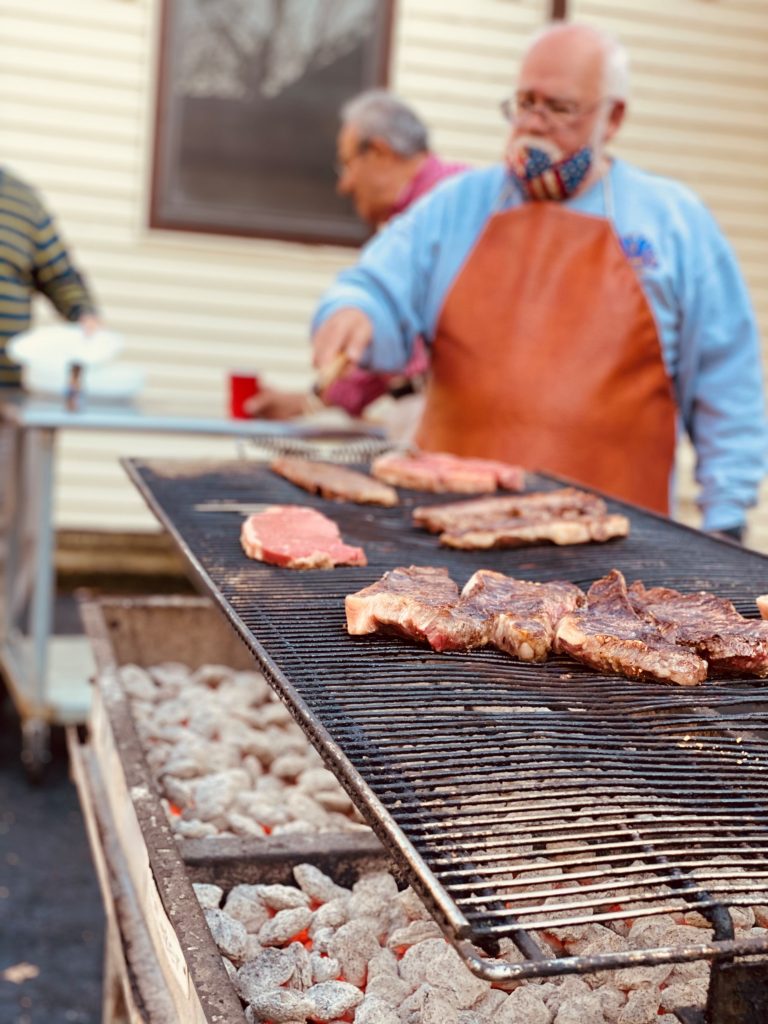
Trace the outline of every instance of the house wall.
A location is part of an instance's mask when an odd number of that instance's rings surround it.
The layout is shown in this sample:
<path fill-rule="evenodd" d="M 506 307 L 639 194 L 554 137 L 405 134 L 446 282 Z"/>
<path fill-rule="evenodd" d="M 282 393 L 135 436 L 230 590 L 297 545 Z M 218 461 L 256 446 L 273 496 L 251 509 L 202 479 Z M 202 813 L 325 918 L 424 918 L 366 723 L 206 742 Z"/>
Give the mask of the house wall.
<path fill-rule="evenodd" d="M 601 26 L 619 35 L 630 51 L 632 84 L 630 116 L 616 147 L 617 153 L 653 171 L 681 179 L 697 191 L 712 210 L 734 248 L 747 281 L 761 328 L 765 355 L 768 351 L 768 268 L 764 256 L 768 227 L 768 12 L 765 0 L 647 0 L 641 4 L 616 3 L 611 0 L 568 0 L 572 16 Z M 693 475 L 693 454 L 689 443 L 681 443 L 679 453 L 679 516 L 695 526 L 698 522 Z M 751 517 L 749 544 L 768 552 L 768 488 L 764 487 L 760 504 Z"/>
<path fill-rule="evenodd" d="M 219 413 L 225 408 L 227 372 L 232 368 L 252 367 L 276 386 L 299 389 L 310 383 L 307 325 L 316 299 L 335 273 L 355 256 L 351 249 L 148 229 L 147 223 L 158 21 L 158 0 L 0 0 L 0 133 L 3 163 L 35 184 L 45 195 L 80 265 L 87 273 L 110 326 L 126 336 L 124 359 L 144 368 L 146 401 Z M 761 258 L 761 243 L 768 231 L 768 33 L 763 0 L 651 0 L 641 5 L 571 0 L 572 14 L 618 30 L 632 50 L 636 101 L 616 151 L 646 167 L 683 178 L 707 199 L 739 252 L 763 327 L 768 321 L 768 272 Z M 524 39 L 548 16 L 548 0 L 398 0 L 392 55 L 392 84 L 431 123 L 436 150 L 447 157 L 483 164 L 499 158 L 505 133 L 497 102 L 509 92 Z M 154 529 L 156 524 L 118 466 L 117 456 L 235 457 L 234 441 L 161 436 L 69 432 L 61 434 L 56 525 L 84 529 Z M 692 515 L 689 452 L 683 449 L 683 513 Z M 758 515 L 754 536 L 768 547 L 768 528 Z M 52 315 L 41 302 L 38 323 Z"/>

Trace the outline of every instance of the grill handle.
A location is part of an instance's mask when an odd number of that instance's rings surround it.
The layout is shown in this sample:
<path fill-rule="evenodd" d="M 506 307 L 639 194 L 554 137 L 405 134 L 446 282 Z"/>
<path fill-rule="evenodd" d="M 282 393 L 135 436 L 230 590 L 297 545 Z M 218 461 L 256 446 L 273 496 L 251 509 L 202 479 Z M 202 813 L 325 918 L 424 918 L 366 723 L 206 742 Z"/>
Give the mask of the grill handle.
<path fill-rule="evenodd" d="M 554 977 L 569 974 L 585 974 L 600 970 L 613 970 L 626 967 L 653 966 L 670 963 L 682 963 L 705 959 L 716 961 L 734 957 L 768 953 L 768 936 L 720 942 L 701 943 L 683 947 L 665 947 L 631 952 L 547 959 L 539 961 L 530 960 L 514 963 L 480 956 L 475 946 L 467 940 L 458 940 L 453 944 L 471 971 L 478 976 L 499 986 L 529 978 Z M 712 1017 L 713 1024 L 741 1024 L 740 1018 Z M 755 964 L 768 972 L 768 962 Z M 725 968 L 738 965 L 724 964 L 718 973 L 725 973 Z M 749 1024 L 758 1019 L 753 1016 Z"/>

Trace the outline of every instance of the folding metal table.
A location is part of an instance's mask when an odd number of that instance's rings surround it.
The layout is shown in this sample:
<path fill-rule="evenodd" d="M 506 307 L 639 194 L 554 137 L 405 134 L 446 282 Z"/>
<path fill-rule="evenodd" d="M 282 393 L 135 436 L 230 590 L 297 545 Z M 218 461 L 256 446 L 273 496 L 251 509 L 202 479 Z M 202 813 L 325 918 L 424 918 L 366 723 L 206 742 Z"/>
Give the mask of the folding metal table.
<path fill-rule="evenodd" d="M 61 400 L 43 400 L 16 390 L 0 391 L 0 424 L 9 435 L 5 484 L 5 524 L 4 609 L 0 606 L 0 666 L 21 719 L 23 736 L 22 757 L 30 777 L 39 777 L 48 757 L 49 725 L 85 722 L 90 702 L 89 677 L 94 673 L 89 646 L 85 638 L 51 636 L 55 584 L 53 504 L 56 472 L 56 441 L 60 430 L 76 430 L 218 436 L 276 442 L 281 437 L 305 438 L 380 436 L 381 432 L 360 423 L 347 429 L 298 423 L 281 423 L 188 414 L 167 409 L 153 410 L 142 405 L 85 401 L 80 409 L 70 411 Z"/>

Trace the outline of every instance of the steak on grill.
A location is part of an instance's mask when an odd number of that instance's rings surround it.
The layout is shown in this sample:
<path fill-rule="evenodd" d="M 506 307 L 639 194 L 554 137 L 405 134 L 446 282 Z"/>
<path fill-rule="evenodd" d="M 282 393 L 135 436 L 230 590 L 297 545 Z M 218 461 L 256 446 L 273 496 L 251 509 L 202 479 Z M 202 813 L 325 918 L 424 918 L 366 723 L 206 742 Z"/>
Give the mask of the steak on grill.
<path fill-rule="evenodd" d="M 521 495 L 490 497 L 425 506 L 416 507 L 412 514 L 413 522 L 432 532 L 458 531 L 502 518 L 526 515 L 560 515 L 567 511 L 578 511 L 598 515 L 607 513 L 605 502 L 597 496 L 574 488 L 564 488 L 546 492 L 533 492 Z"/>
<path fill-rule="evenodd" d="M 523 661 L 544 661 L 551 650 L 556 624 L 564 614 L 585 603 L 585 595 L 576 585 L 564 582 L 537 583 L 517 579 L 489 570 L 479 570 L 467 582 L 455 607 L 437 617 L 426 630 L 426 639 L 436 651 L 468 650 L 490 644 Z"/>
<path fill-rule="evenodd" d="M 432 492 L 489 493 L 501 488 L 519 491 L 525 486 L 525 472 L 521 467 L 494 460 L 462 457 L 446 453 L 417 452 L 411 454 L 387 453 L 374 459 L 371 466 L 371 473 L 378 479 L 395 486 Z"/>
<path fill-rule="evenodd" d="M 413 522 L 439 534 L 441 545 L 470 550 L 521 546 L 543 542 L 565 545 L 607 540 L 629 534 L 629 522 L 626 516 L 608 513 L 604 500 L 574 488 L 565 488 L 560 490 L 516 496 L 489 498 L 416 508 L 413 513 Z"/>
<path fill-rule="evenodd" d="M 629 535 L 629 522 L 627 517 L 619 514 L 609 514 L 598 516 L 574 514 L 548 518 L 535 516 L 509 518 L 459 531 L 446 531 L 439 536 L 440 543 L 446 546 L 467 550 L 478 550 L 515 547 L 547 542 L 562 546 L 605 541 Z"/>
<path fill-rule="evenodd" d="M 551 648 L 556 624 L 565 613 L 585 603 L 585 594 L 576 586 L 565 582 L 539 583 L 518 580 L 490 570 L 480 570 L 470 578 L 459 597 L 458 589 L 445 568 L 411 566 L 390 571 L 374 584 L 345 598 L 348 633 L 355 635 L 377 632 L 395 632 L 415 640 L 428 642 L 436 651 L 467 651 L 490 644 L 524 661 L 544 661 Z"/>
<path fill-rule="evenodd" d="M 367 559 L 362 548 L 346 545 L 341 539 L 337 525 L 318 511 L 304 506 L 274 505 L 244 520 L 241 530 L 241 544 L 248 557 L 286 568 L 299 569 L 332 568 L 338 565 L 367 565 Z"/>
<path fill-rule="evenodd" d="M 385 573 L 381 579 L 360 591 L 345 597 L 345 607 L 348 632 L 354 636 L 380 631 L 396 633 L 420 641 L 424 641 L 434 619 L 454 606 L 459 596 L 457 585 L 449 576 L 446 568 L 412 566 L 408 568 L 397 568 Z"/>
<path fill-rule="evenodd" d="M 747 619 L 739 613 L 731 602 L 708 592 L 701 592 L 685 595 L 673 589 L 662 587 L 646 588 L 641 581 L 635 581 L 627 591 L 634 610 L 656 625 L 667 640 L 692 649 L 709 663 L 710 674 L 727 676 L 738 675 L 768 676 L 768 622 Z"/>
<path fill-rule="evenodd" d="M 325 498 L 364 504 L 376 504 L 390 507 L 398 504 L 398 496 L 395 489 L 364 474 L 332 463 L 316 461 L 295 456 L 282 456 L 273 460 L 270 465 L 272 471 L 311 493 L 318 493 Z"/>
<path fill-rule="evenodd" d="M 659 628 L 639 616 L 630 603 L 624 576 L 615 568 L 605 577 L 595 582 L 588 591 L 586 608 L 566 614 L 560 621 L 556 631 L 555 648 L 599 671 L 619 674 L 628 678 L 670 682 L 686 686 L 696 685 L 707 677 L 707 662 L 691 651 L 677 646 L 665 638 Z"/>

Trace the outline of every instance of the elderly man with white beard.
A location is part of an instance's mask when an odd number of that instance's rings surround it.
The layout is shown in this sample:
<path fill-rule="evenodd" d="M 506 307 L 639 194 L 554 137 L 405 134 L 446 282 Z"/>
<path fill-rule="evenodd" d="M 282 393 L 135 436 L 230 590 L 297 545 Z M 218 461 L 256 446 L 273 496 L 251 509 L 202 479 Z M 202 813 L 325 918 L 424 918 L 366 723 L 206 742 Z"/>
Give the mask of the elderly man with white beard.
<path fill-rule="evenodd" d="M 540 32 L 525 50 L 515 94 L 501 106 L 511 125 L 504 163 L 447 181 L 369 243 L 356 266 L 341 273 L 320 304 L 313 323 L 314 361 L 320 369 L 340 362 L 394 372 L 408 361 L 412 339 L 422 334 L 431 350 L 431 378 L 416 441 L 423 449 L 506 460 L 558 474 L 660 513 L 669 513 L 676 440 L 685 429 L 695 445 L 704 528 L 740 538 L 764 472 L 766 429 L 758 333 L 746 288 L 732 252 L 710 213 L 687 187 L 610 156 L 606 148 L 623 124 L 627 102 L 629 61 L 617 40 L 588 25 L 557 23 Z"/>

